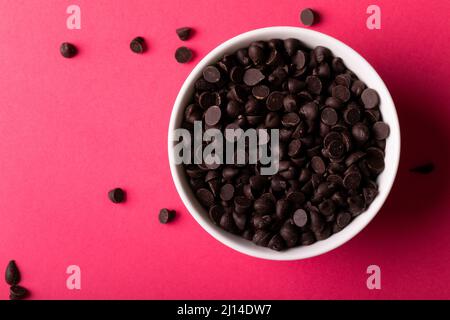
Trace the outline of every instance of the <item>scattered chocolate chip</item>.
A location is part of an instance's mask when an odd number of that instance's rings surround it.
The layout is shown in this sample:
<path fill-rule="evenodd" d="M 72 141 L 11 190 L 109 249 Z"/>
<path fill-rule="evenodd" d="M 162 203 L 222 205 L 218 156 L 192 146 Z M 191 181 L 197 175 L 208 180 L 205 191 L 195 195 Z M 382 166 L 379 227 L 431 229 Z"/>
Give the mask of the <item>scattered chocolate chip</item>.
<path fill-rule="evenodd" d="M 147 49 L 146 43 L 143 37 L 135 37 L 130 43 L 130 49 L 135 53 L 140 54 L 144 53 Z"/>
<path fill-rule="evenodd" d="M 20 300 L 24 299 L 29 295 L 29 291 L 25 288 L 21 286 L 17 285 L 12 285 L 10 288 L 10 300 Z"/>
<path fill-rule="evenodd" d="M 70 43 L 65 42 L 61 44 L 60 48 L 60 52 L 63 57 L 67 58 L 71 58 L 75 56 L 78 52 L 77 48 L 72 44 Z"/>
<path fill-rule="evenodd" d="M 21 278 L 20 272 L 14 260 L 11 260 L 8 264 L 6 269 L 5 276 L 6 283 L 10 285 L 16 285 L 20 282 Z"/>
<path fill-rule="evenodd" d="M 189 48 L 185 47 L 180 47 L 176 50 L 175 54 L 175 58 L 178 63 L 187 63 L 192 60 L 193 56 L 193 52 Z"/>
<path fill-rule="evenodd" d="M 176 213 L 174 210 L 171 210 L 164 208 L 160 210 L 159 215 L 159 222 L 163 224 L 166 224 L 172 221 L 175 217 Z"/>
<path fill-rule="evenodd" d="M 192 33 L 192 29 L 189 27 L 184 27 L 176 29 L 176 32 L 180 40 L 185 41 L 189 40 L 189 37 L 190 39 Z"/>
<path fill-rule="evenodd" d="M 126 199 L 126 194 L 124 190 L 120 188 L 116 188 L 109 191 L 108 194 L 109 199 L 114 203 L 121 203 L 125 201 Z"/>
<path fill-rule="evenodd" d="M 307 9 L 303 9 L 300 15 L 300 19 L 302 23 L 306 26 L 312 26 L 314 23 L 315 18 L 315 14 L 313 10 L 309 8 L 305 8 Z"/>

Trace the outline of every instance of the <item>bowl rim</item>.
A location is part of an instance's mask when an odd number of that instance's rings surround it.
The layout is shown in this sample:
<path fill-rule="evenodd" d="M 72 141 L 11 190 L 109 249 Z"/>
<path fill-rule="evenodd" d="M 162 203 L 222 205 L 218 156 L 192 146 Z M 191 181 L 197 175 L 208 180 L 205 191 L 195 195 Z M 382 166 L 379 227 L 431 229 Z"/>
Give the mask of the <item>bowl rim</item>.
<path fill-rule="evenodd" d="M 393 186 L 399 165 L 401 145 L 399 120 L 393 100 L 384 82 L 368 61 L 352 48 L 341 41 L 335 38 L 320 32 L 303 28 L 288 26 L 274 26 L 256 29 L 242 33 L 223 42 L 212 50 L 197 63 L 184 82 L 177 96 L 171 113 L 168 131 L 168 151 L 170 170 L 176 189 L 188 211 L 201 226 L 205 230 L 214 238 L 232 249 L 247 255 L 263 259 L 288 261 L 305 259 L 326 253 L 346 243 L 364 229 L 377 214 L 387 198 Z M 379 193 L 376 199 L 367 210 L 357 217 L 346 227 L 341 231 L 324 240 L 318 241 L 309 246 L 300 246 L 288 249 L 280 252 L 257 246 L 249 241 L 221 229 L 212 223 L 207 216 L 202 215 L 199 211 L 197 200 L 188 194 L 192 190 L 187 190 L 183 184 L 187 184 L 181 165 L 175 165 L 172 136 L 174 129 L 178 128 L 177 121 L 185 107 L 183 101 L 204 67 L 217 61 L 217 56 L 227 53 L 227 49 L 240 42 L 267 39 L 264 35 L 269 33 L 289 34 L 298 33 L 298 38 L 307 35 L 323 41 L 325 46 L 331 44 L 338 46 L 363 63 L 378 83 L 383 92 L 383 103 L 390 108 L 391 118 L 389 122 L 391 132 L 388 141 L 393 143 L 393 151 L 389 155 L 391 174 L 387 178 L 383 194 Z M 242 245 L 242 241 L 248 242 Z"/>

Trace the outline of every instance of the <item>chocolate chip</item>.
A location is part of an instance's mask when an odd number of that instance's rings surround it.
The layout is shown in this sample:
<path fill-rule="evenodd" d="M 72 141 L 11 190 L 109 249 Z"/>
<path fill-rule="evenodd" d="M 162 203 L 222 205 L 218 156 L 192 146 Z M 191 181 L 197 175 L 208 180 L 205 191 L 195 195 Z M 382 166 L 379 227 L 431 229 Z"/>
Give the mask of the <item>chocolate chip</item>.
<path fill-rule="evenodd" d="M 235 83 L 239 83 L 243 82 L 244 73 L 244 69 L 242 67 L 238 66 L 234 66 L 231 70 L 229 75 L 232 82 L 233 81 Z"/>
<path fill-rule="evenodd" d="M 253 63 L 256 65 L 259 65 L 263 63 L 264 57 L 264 52 L 263 48 L 260 47 L 262 46 L 255 45 L 251 45 L 248 50 L 248 55 Z"/>
<path fill-rule="evenodd" d="M 374 188 L 370 187 L 372 188 L 363 188 L 363 195 L 366 205 L 368 205 L 372 203 L 375 198 L 378 194 L 378 190 Z"/>
<path fill-rule="evenodd" d="M 230 90 L 230 98 L 237 101 L 243 103 L 245 99 L 246 101 L 247 94 L 246 90 L 242 87 L 238 85 L 234 85 Z"/>
<path fill-rule="evenodd" d="M 324 226 L 324 228 L 322 230 L 314 232 L 314 233 L 316 240 L 321 241 L 319 240 L 324 240 L 330 237 L 332 232 L 331 228 L 328 226 Z"/>
<path fill-rule="evenodd" d="M 279 127 L 281 123 L 281 121 L 280 117 L 277 113 L 273 112 L 269 112 L 266 116 L 265 121 L 265 126 L 270 129 L 274 129 Z"/>
<path fill-rule="evenodd" d="M 61 44 L 60 48 L 60 52 L 63 57 L 67 58 L 71 58 L 75 56 L 78 52 L 77 48 L 72 44 L 70 43 L 65 42 Z"/>
<path fill-rule="evenodd" d="M 268 232 L 264 230 L 257 230 L 254 235 L 252 240 L 256 245 L 267 247 L 271 238 L 271 234 Z"/>
<path fill-rule="evenodd" d="M 338 120 L 338 116 L 336 111 L 332 108 L 326 108 L 322 110 L 321 117 L 322 122 L 327 125 L 332 126 L 336 124 Z"/>
<path fill-rule="evenodd" d="M 300 118 L 297 113 L 293 112 L 289 112 L 291 113 L 284 114 L 281 120 L 282 125 L 289 128 L 295 127 L 299 124 L 300 120 Z"/>
<path fill-rule="evenodd" d="M 145 52 L 147 48 L 145 41 L 143 37 L 135 37 L 130 43 L 130 48 L 134 53 L 141 54 Z"/>
<path fill-rule="evenodd" d="M 235 210 L 239 213 L 245 213 L 249 210 L 252 205 L 252 201 L 251 200 L 247 198 L 242 196 L 238 196 L 237 198 L 236 196 L 234 202 L 235 206 Z"/>
<path fill-rule="evenodd" d="M 234 220 L 234 222 L 239 231 L 245 231 L 245 230 L 247 223 L 247 216 L 244 214 L 240 214 L 234 211 L 232 215 Z"/>
<path fill-rule="evenodd" d="M 248 49 L 246 48 L 244 48 L 237 51 L 236 52 L 236 57 L 239 63 L 240 63 L 244 66 L 248 66 L 251 62 L 251 61 L 248 54 Z"/>
<path fill-rule="evenodd" d="M 268 244 L 268 247 L 273 250 L 280 251 L 284 249 L 285 248 L 285 244 L 283 239 L 279 234 L 275 234 L 270 240 Z"/>
<path fill-rule="evenodd" d="M 5 273 L 5 280 L 7 284 L 12 285 L 16 285 L 20 282 L 21 278 L 21 275 L 19 270 L 14 260 L 11 260 L 8 264 Z"/>
<path fill-rule="evenodd" d="M 255 200 L 254 204 L 254 208 L 255 212 L 262 214 L 269 214 L 273 213 L 274 209 L 274 204 L 273 202 L 263 198 L 258 198 L 260 199 Z"/>
<path fill-rule="evenodd" d="M 252 88 L 252 92 L 253 96 L 257 99 L 262 100 L 266 99 L 270 93 L 270 88 L 264 85 L 259 85 Z"/>
<path fill-rule="evenodd" d="M 340 57 L 334 57 L 331 63 L 332 69 L 336 74 L 340 74 L 345 72 L 346 68 L 346 67 L 343 61 Z"/>
<path fill-rule="evenodd" d="M 267 98 L 267 108 L 271 111 L 275 111 L 280 110 L 283 106 L 283 101 L 284 97 L 283 93 L 276 91 L 275 91 L 271 93 L 270 94 Z"/>
<path fill-rule="evenodd" d="M 312 210 L 308 213 L 310 213 L 310 221 L 311 229 L 313 232 L 317 232 L 321 231 L 324 227 L 324 222 L 322 218 L 319 214 L 318 210 Z"/>
<path fill-rule="evenodd" d="M 349 155 L 345 161 L 345 165 L 349 167 L 353 164 L 360 160 L 362 158 L 366 155 L 364 152 L 360 151 L 357 151 Z"/>
<path fill-rule="evenodd" d="M 235 189 L 233 185 L 231 184 L 226 184 L 222 186 L 220 193 L 220 198 L 225 201 L 229 201 L 230 200 L 234 197 L 234 193 Z"/>
<path fill-rule="evenodd" d="M 297 50 L 293 58 L 293 62 L 296 68 L 299 70 L 303 69 L 305 66 L 307 61 L 307 57 L 305 53 L 301 50 Z"/>
<path fill-rule="evenodd" d="M 178 48 L 175 53 L 175 58 L 178 63 L 187 63 L 192 60 L 193 56 L 193 52 L 188 48 L 183 46 Z"/>
<path fill-rule="evenodd" d="M 358 172 L 351 172 L 347 174 L 346 174 L 344 178 L 343 183 L 344 187 L 351 190 L 357 189 L 359 187 L 362 178 L 360 173 Z"/>
<path fill-rule="evenodd" d="M 328 63 L 322 63 L 318 66 L 317 66 L 313 73 L 314 74 L 318 75 L 319 77 L 326 80 L 327 79 L 329 79 L 331 75 L 331 71 Z"/>
<path fill-rule="evenodd" d="M 366 86 L 363 82 L 359 80 L 355 80 L 352 84 L 351 88 L 351 92 L 356 96 L 358 97 L 361 96 L 362 92 L 365 90 Z"/>
<path fill-rule="evenodd" d="M 314 234 L 311 232 L 304 232 L 303 234 L 302 232 L 301 238 L 300 240 L 302 245 L 307 246 L 312 244 L 317 241 L 316 240 Z"/>
<path fill-rule="evenodd" d="M 374 90 L 370 88 L 368 88 L 364 90 L 361 95 L 361 99 L 366 109 L 372 109 L 378 106 L 379 102 L 379 98 L 378 93 Z"/>
<path fill-rule="evenodd" d="M 390 130 L 389 125 L 381 121 L 378 121 L 373 124 L 372 130 L 374 138 L 378 140 L 383 140 L 387 139 L 390 133 Z"/>
<path fill-rule="evenodd" d="M 226 73 L 231 73 L 232 68 L 236 66 L 236 60 L 234 56 L 234 55 L 225 54 L 222 59 L 217 62 L 218 66 Z"/>
<path fill-rule="evenodd" d="M 347 226 L 350 222 L 352 217 L 350 213 L 346 212 L 341 212 L 343 213 L 338 214 L 336 218 L 336 223 L 339 228 L 342 229 Z"/>
<path fill-rule="evenodd" d="M 308 92 L 315 95 L 319 95 L 321 93 L 322 89 L 322 83 L 319 77 L 315 76 L 308 76 L 306 79 L 306 84 Z"/>
<path fill-rule="evenodd" d="M 367 165 L 370 170 L 375 174 L 379 174 L 383 171 L 385 166 L 384 159 L 384 152 L 378 148 L 374 147 L 371 147 L 367 149 Z"/>
<path fill-rule="evenodd" d="M 319 112 L 318 105 L 314 102 L 308 102 L 300 108 L 300 112 L 304 117 L 305 119 L 310 120 L 315 120 L 318 116 Z"/>
<path fill-rule="evenodd" d="M 283 219 L 287 217 L 289 213 L 290 209 L 290 205 L 288 200 L 284 199 L 279 199 L 276 203 L 276 215 L 279 219 Z"/>
<path fill-rule="evenodd" d="M 357 215 L 361 214 L 364 209 L 365 205 L 363 197 L 362 197 L 359 195 L 353 195 L 347 199 L 348 205 L 349 210 L 353 217 L 357 216 Z"/>
<path fill-rule="evenodd" d="M 261 81 L 265 79 L 265 77 L 263 73 L 258 69 L 254 68 L 250 68 L 252 69 L 247 69 L 244 74 L 244 83 L 249 86 L 254 86 L 261 82 Z"/>
<path fill-rule="evenodd" d="M 305 82 L 299 80 L 294 78 L 290 78 L 287 83 L 288 89 L 290 93 L 294 93 L 294 94 L 298 93 L 304 89 L 306 85 Z"/>
<path fill-rule="evenodd" d="M 225 211 L 224 211 L 223 207 L 217 205 L 213 205 L 215 206 L 210 207 L 209 211 L 208 211 L 210 219 L 216 224 L 219 225 L 220 223 L 221 218 Z"/>
<path fill-rule="evenodd" d="M 314 12 L 313 10 L 309 8 L 306 8 L 301 11 L 300 18 L 301 22 L 306 26 L 311 26 L 314 24 L 315 16 Z"/>
<path fill-rule="evenodd" d="M 185 41 L 189 40 L 189 37 L 190 39 L 192 33 L 192 29 L 189 27 L 184 27 L 176 29 L 176 32 L 180 40 Z"/>
<path fill-rule="evenodd" d="M 253 217 L 253 219 L 252 223 L 256 230 L 257 229 L 265 229 L 271 226 L 272 222 L 272 219 L 270 215 L 257 215 Z"/>
<path fill-rule="evenodd" d="M 220 227 L 229 232 L 234 233 L 236 232 L 236 226 L 234 220 L 233 215 L 228 212 L 225 212 L 222 216 L 219 223 Z"/>
<path fill-rule="evenodd" d="M 174 219 L 176 214 L 174 210 L 171 210 L 164 208 L 160 210 L 159 215 L 159 222 L 163 224 L 166 224 L 170 222 Z"/>
<path fill-rule="evenodd" d="M 410 170 L 411 172 L 423 174 L 429 174 L 433 172 L 435 168 L 435 165 L 431 162 L 427 162 L 429 163 L 422 164 L 418 166 L 412 167 Z"/>
<path fill-rule="evenodd" d="M 322 158 L 316 156 L 311 159 L 311 166 L 314 171 L 318 174 L 322 174 L 324 173 L 326 169 L 325 164 Z"/>
<path fill-rule="evenodd" d="M 331 57 L 331 51 L 327 48 L 322 46 L 318 46 L 313 49 L 313 54 L 316 62 L 320 64 L 321 63 L 327 60 Z"/>
<path fill-rule="evenodd" d="M 212 193 L 208 190 L 204 188 L 200 188 L 202 189 L 198 189 L 196 193 L 197 197 L 199 200 L 204 206 L 209 208 L 210 207 L 214 204 L 214 197 Z"/>
<path fill-rule="evenodd" d="M 287 220 L 282 227 L 281 226 L 280 233 L 281 237 L 285 240 L 287 247 L 293 247 L 297 244 L 298 240 L 298 236 L 299 236 L 295 226 L 294 227 L 293 223 L 288 220 Z"/>
<path fill-rule="evenodd" d="M 344 142 L 343 144 L 342 140 L 334 140 L 330 142 L 326 150 L 327 150 L 330 157 L 330 158 L 339 159 L 344 156 L 345 152 L 346 152 Z"/>
<path fill-rule="evenodd" d="M 125 201 L 126 199 L 126 194 L 124 190 L 120 188 L 116 188 L 109 191 L 108 194 L 109 199 L 114 203 L 121 203 Z"/>
<path fill-rule="evenodd" d="M 290 203 L 290 204 L 294 210 L 300 208 L 305 201 L 305 196 L 303 192 L 299 191 L 291 191 L 287 194 L 286 198 Z"/>
<path fill-rule="evenodd" d="M 21 286 L 17 285 L 12 285 L 10 288 L 10 300 L 20 300 L 24 299 L 29 295 L 29 291 L 25 288 Z"/>
<path fill-rule="evenodd" d="M 302 46 L 301 42 L 297 39 L 292 38 L 288 38 L 283 41 L 284 46 L 285 50 L 289 56 L 293 56 Z"/>
<path fill-rule="evenodd" d="M 294 139 L 289 143 L 288 150 L 288 154 L 290 157 L 294 157 L 299 155 L 301 151 L 301 148 L 302 144 L 300 140 Z"/>
<path fill-rule="evenodd" d="M 335 81 L 336 86 L 338 86 L 346 88 L 350 88 L 352 80 L 352 77 L 348 74 L 347 73 L 343 74 L 337 75 L 334 81 Z M 332 92 L 333 94 L 333 89 L 335 89 L 335 87 L 332 87 Z"/>
<path fill-rule="evenodd" d="M 332 215 L 335 211 L 335 205 L 333 201 L 334 200 L 328 199 L 320 203 L 318 207 L 320 212 L 325 216 L 327 216 Z"/>
<path fill-rule="evenodd" d="M 216 106 L 212 106 L 208 108 L 205 113 L 205 123 L 209 126 L 214 126 L 220 122 L 222 113 L 220 107 Z"/>
<path fill-rule="evenodd" d="M 351 106 L 350 106 L 344 110 L 343 116 L 344 120 L 347 124 L 352 125 L 356 124 L 361 119 L 361 115 L 360 111 L 357 107 Z"/>
<path fill-rule="evenodd" d="M 210 83 L 216 83 L 220 81 L 221 79 L 221 75 L 219 69 L 214 66 L 207 66 L 203 71 L 203 76 L 206 81 Z"/>
<path fill-rule="evenodd" d="M 308 222 L 308 217 L 306 211 L 302 209 L 299 209 L 294 212 L 293 219 L 294 223 L 299 227 L 305 227 Z"/>
<path fill-rule="evenodd" d="M 365 143 L 369 138 L 369 130 L 367 126 L 365 124 L 361 123 L 356 123 L 352 128 L 352 134 L 355 140 L 360 143 Z"/>
<path fill-rule="evenodd" d="M 350 98 L 350 92 L 348 88 L 342 85 L 338 85 L 332 88 L 332 96 L 344 102 L 347 102 Z"/>

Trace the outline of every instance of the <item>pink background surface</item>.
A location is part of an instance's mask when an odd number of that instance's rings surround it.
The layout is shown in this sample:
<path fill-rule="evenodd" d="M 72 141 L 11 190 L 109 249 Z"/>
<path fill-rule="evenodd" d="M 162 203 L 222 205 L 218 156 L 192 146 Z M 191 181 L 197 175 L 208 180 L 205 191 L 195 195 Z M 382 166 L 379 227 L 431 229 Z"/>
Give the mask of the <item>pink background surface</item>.
<path fill-rule="evenodd" d="M 23 274 L 22 284 L 32 290 L 32 299 L 204 299 L 333 299 L 450 298 L 450 173 L 449 169 L 450 119 L 449 13 L 450 2 L 442 0 L 426 1 L 262 1 L 174 1 L 101 0 L 89 1 L 1 1 L 0 17 L 0 272 L 10 259 L 16 260 Z M 402 131 L 402 159 L 394 189 L 380 213 L 364 231 L 344 246 L 319 257 L 293 262 L 273 262 L 247 257 L 224 246 L 205 233 L 185 209 L 174 187 L 168 166 L 166 145 L 168 121 L 174 100 L 183 81 L 199 59 L 220 43 L 240 33 L 256 28 L 277 25 L 299 26 L 298 12 L 309 5 L 322 14 L 322 20 L 314 29 L 336 37 L 353 47 L 373 65 L 384 79 L 397 105 Z M 382 9 L 382 30 L 369 31 L 365 26 L 367 5 L 376 3 Z M 82 12 L 82 30 L 67 30 L 65 9 L 70 4 L 80 4 Z M 366 286 L 366 267 L 371 264 L 380 265 L 382 272 L 382 290 L 369 291 Z M 82 290 L 66 289 L 66 267 L 72 264 L 80 265 L 82 273 Z M 173 58 L 174 49 L 184 44 L 196 50 L 197 58 L 190 64 L 178 65 Z M 149 42 L 150 51 L 141 56 L 131 53 L 127 44 L 136 35 L 143 35 Z M 407 168 L 431 159 L 438 167 L 432 175 L 425 176 L 410 174 Z M 128 191 L 127 204 L 114 205 L 107 199 L 106 192 L 117 185 Z M 71 60 L 61 58 L 58 48 L 62 41 L 74 42 L 80 49 L 80 55 Z M 178 219 L 169 225 L 160 225 L 156 215 L 162 206 L 178 210 Z M 198 31 L 190 42 L 181 43 L 173 30 L 187 24 Z M 0 299 L 8 298 L 8 286 L 0 280 Z"/>

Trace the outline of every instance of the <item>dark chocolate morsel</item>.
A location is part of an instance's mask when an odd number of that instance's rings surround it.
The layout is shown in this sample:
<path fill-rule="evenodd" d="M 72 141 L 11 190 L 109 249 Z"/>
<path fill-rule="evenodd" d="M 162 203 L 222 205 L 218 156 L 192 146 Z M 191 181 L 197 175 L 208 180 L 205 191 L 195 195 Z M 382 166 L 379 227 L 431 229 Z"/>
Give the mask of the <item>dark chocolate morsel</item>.
<path fill-rule="evenodd" d="M 180 40 L 185 41 L 189 40 L 189 37 L 190 39 L 192 33 L 192 29 L 189 27 L 184 27 L 176 29 L 176 32 Z"/>
<path fill-rule="evenodd" d="M 171 210 L 164 208 L 160 210 L 159 215 L 159 219 L 160 223 L 165 224 L 172 221 L 175 217 L 175 213 L 176 214 L 174 210 Z"/>

